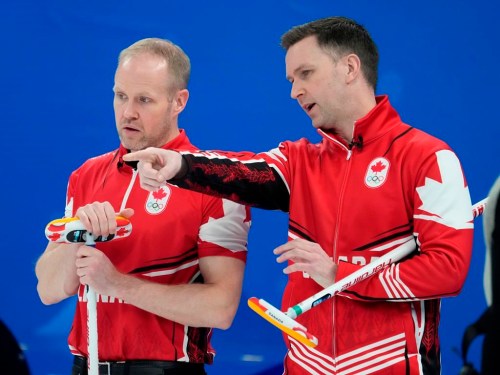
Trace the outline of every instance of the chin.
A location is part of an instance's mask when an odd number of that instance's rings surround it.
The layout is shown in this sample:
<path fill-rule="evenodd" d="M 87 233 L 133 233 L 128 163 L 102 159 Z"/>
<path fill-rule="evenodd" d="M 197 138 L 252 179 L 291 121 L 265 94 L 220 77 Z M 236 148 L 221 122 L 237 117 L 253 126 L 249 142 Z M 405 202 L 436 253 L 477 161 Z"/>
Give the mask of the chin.
<path fill-rule="evenodd" d="M 320 129 L 322 128 L 322 124 L 318 122 L 312 121 L 312 126 L 316 129 Z"/>
<path fill-rule="evenodd" d="M 144 142 L 138 141 L 139 140 L 123 139 L 122 137 L 121 141 L 122 145 L 127 149 L 133 151 L 141 150 L 145 148 L 144 146 Z"/>

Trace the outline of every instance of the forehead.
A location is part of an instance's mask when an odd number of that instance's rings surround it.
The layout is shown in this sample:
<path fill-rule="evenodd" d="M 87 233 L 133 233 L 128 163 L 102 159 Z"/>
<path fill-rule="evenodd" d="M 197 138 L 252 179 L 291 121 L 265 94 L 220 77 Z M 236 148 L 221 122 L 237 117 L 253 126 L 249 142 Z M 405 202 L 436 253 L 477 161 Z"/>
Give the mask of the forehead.
<path fill-rule="evenodd" d="M 303 67 L 320 65 L 324 63 L 329 63 L 333 64 L 332 56 L 319 46 L 316 36 L 310 36 L 301 40 L 290 47 L 289 48 L 286 54 L 285 60 L 287 77 L 292 76 L 295 72 Z"/>
<path fill-rule="evenodd" d="M 161 57 L 146 53 L 141 54 L 128 57 L 121 62 L 118 67 L 115 74 L 115 86 L 117 86 L 124 90 L 126 89 L 131 90 L 151 90 L 164 89 L 170 81 L 168 66 L 167 62 L 163 59 Z"/>

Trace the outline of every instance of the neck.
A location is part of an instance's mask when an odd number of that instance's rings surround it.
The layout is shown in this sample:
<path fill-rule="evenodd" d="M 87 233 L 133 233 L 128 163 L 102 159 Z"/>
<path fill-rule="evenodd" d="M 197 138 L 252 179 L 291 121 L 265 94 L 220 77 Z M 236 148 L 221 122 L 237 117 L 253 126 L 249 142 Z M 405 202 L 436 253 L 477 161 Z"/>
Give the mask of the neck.
<path fill-rule="evenodd" d="M 348 112 L 349 114 L 344 121 L 335 128 L 337 133 L 344 139 L 349 143 L 353 140 L 354 132 L 354 127 L 357 121 L 361 119 L 367 115 L 377 104 L 375 96 L 373 92 L 368 95 L 360 96 L 355 100 L 350 103 L 351 110 Z"/>

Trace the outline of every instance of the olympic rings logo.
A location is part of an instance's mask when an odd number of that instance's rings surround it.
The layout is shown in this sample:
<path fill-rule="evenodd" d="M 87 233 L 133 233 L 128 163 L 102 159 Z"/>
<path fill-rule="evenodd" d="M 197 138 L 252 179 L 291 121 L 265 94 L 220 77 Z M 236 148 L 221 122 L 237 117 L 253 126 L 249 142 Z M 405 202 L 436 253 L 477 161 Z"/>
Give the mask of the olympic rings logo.
<path fill-rule="evenodd" d="M 146 212 L 152 215 L 156 215 L 160 214 L 165 210 L 171 195 L 171 189 L 166 185 L 161 188 L 153 192 L 150 192 L 145 203 L 144 208 Z"/>
<path fill-rule="evenodd" d="M 365 175 L 364 180 L 365 185 L 370 188 L 378 188 L 382 186 L 386 181 L 388 177 L 388 173 L 390 166 L 390 161 L 383 157 L 377 157 L 371 161 L 367 167 Z"/>
<path fill-rule="evenodd" d="M 380 183 L 384 181 L 384 176 L 380 175 L 382 176 L 373 175 L 375 176 L 367 176 L 366 178 L 367 182 Z"/>
<path fill-rule="evenodd" d="M 148 202 L 147 204 L 147 208 L 154 211 L 159 211 L 163 209 L 164 208 L 164 204 L 156 202 Z"/>

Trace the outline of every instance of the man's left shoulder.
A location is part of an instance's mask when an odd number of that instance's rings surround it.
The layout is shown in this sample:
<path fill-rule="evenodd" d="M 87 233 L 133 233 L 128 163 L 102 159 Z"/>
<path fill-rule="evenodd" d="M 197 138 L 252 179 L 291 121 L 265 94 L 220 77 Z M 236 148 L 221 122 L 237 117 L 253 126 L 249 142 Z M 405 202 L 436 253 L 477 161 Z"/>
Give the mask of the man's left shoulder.
<path fill-rule="evenodd" d="M 419 149 L 423 152 L 430 153 L 434 153 L 441 150 L 451 150 L 450 146 L 443 140 L 437 137 L 417 128 L 412 128 L 411 132 L 409 132 L 410 139 L 408 143 L 412 146 Z"/>

